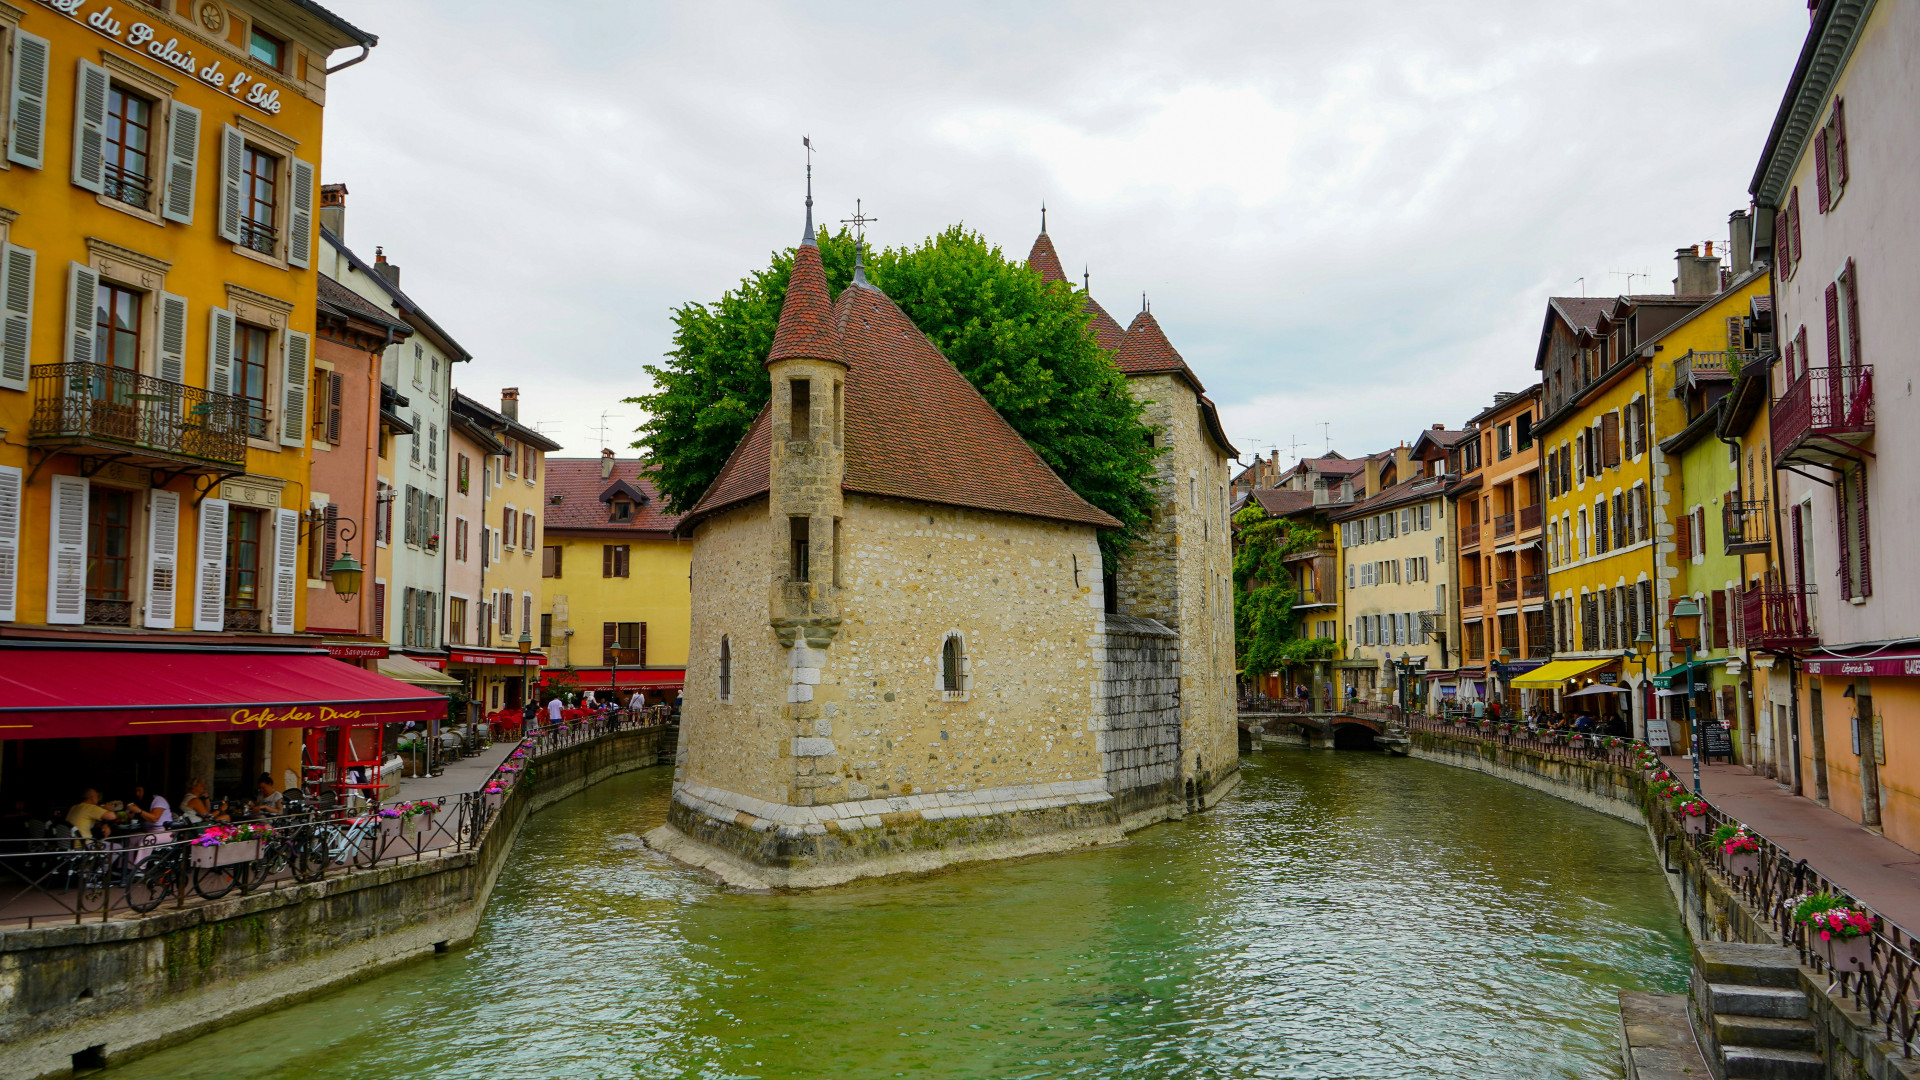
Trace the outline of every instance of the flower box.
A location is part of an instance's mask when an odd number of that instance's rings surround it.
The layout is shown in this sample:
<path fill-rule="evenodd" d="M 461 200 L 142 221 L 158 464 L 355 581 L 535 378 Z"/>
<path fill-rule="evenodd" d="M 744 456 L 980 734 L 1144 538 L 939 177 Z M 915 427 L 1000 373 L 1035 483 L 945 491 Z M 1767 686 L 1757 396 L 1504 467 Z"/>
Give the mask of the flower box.
<path fill-rule="evenodd" d="M 241 840 L 210 845 L 190 844 L 191 864 L 196 867 L 206 868 L 241 864 L 254 861 L 260 857 L 260 840 Z"/>
<path fill-rule="evenodd" d="M 1736 852 L 1728 856 L 1728 867 L 1731 874 L 1741 877 L 1750 877 L 1759 874 L 1760 858 L 1758 852 Z"/>
<path fill-rule="evenodd" d="M 382 840 L 390 840 L 400 835 L 403 819 L 397 816 L 389 817 L 379 817 L 379 833 Z"/>
<path fill-rule="evenodd" d="M 1705 835 L 1709 830 L 1707 817 L 1703 814 L 1695 815 L 1683 814 L 1682 818 L 1685 832 L 1690 835 Z"/>
<path fill-rule="evenodd" d="M 484 804 L 489 812 L 497 812 L 501 807 L 504 797 L 504 792 L 489 792 L 484 794 Z"/>
<path fill-rule="evenodd" d="M 1824 942 L 1832 970 L 1837 974 L 1852 974 L 1867 970 L 1871 956 L 1871 938 L 1865 934 L 1850 938 L 1832 938 Z"/>

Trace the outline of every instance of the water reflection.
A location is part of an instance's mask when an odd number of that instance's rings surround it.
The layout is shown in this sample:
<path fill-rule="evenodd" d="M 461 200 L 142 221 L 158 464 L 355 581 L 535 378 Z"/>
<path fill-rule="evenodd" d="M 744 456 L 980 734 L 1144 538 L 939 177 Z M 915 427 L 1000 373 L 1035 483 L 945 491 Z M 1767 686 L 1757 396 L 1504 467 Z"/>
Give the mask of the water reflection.
<path fill-rule="evenodd" d="M 1614 1026 L 1619 988 L 1682 989 L 1685 943 L 1642 831 L 1524 789 L 1435 765 L 1356 754 L 1278 752 L 1246 758 L 1244 785 L 1215 812 L 1149 829 L 1119 847 L 792 896 L 732 895 L 642 849 L 637 838 L 664 816 L 668 773 L 656 769 L 605 784 L 529 821 L 474 946 L 217 1033 L 113 1071 L 112 1077 L 701 1077 L 1140 1077 L 1618 1077 Z"/>

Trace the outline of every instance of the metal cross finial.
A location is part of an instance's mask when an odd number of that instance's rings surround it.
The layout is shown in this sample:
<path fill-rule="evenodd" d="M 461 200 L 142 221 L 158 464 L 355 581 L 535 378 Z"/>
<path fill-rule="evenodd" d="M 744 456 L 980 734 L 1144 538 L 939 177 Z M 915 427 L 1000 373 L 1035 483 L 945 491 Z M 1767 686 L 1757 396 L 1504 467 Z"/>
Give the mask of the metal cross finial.
<path fill-rule="evenodd" d="M 803 145 L 806 151 L 806 225 L 802 243 L 811 242 L 814 237 L 812 218 L 813 200 L 811 190 L 811 156 L 814 151 L 809 135 L 803 137 Z"/>
<path fill-rule="evenodd" d="M 877 217 L 871 217 L 864 215 L 862 208 L 862 200 L 856 198 L 856 213 L 853 217 L 846 219 L 841 219 L 843 224 L 853 225 L 856 230 L 856 241 L 864 242 L 864 226 L 869 223 L 878 221 Z"/>
<path fill-rule="evenodd" d="M 1041 205 L 1041 233 L 1044 234 L 1047 232 L 1046 219 L 1046 208 L 1044 200 Z"/>

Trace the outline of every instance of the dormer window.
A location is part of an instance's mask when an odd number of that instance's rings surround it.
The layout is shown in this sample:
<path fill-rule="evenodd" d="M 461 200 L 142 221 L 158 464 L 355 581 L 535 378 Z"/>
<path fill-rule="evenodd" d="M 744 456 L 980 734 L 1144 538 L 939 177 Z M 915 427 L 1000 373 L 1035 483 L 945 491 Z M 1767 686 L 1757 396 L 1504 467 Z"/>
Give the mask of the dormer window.
<path fill-rule="evenodd" d="M 618 522 L 626 522 L 632 519 L 633 502 L 624 498 L 616 498 L 611 503 L 611 520 Z"/>

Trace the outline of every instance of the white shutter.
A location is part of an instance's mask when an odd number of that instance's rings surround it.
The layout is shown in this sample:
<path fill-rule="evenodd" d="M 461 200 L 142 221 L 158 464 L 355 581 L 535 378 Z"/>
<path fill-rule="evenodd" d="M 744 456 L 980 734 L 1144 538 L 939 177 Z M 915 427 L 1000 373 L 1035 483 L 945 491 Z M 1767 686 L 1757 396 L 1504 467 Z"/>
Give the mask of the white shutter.
<path fill-rule="evenodd" d="M 273 569 L 272 632 L 278 634 L 291 634 L 295 631 L 296 576 L 301 515 L 297 511 L 286 509 L 275 510 Z"/>
<path fill-rule="evenodd" d="M 162 380 L 178 384 L 185 384 L 185 371 L 186 328 L 188 313 L 188 302 L 184 297 L 163 292 L 160 296 L 160 328 L 158 358 L 158 374 Z"/>
<path fill-rule="evenodd" d="M 66 339 L 65 344 L 64 363 L 96 363 L 96 347 L 95 342 L 99 281 L 98 274 L 84 264 L 73 261 L 70 265 Z"/>
<path fill-rule="evenodd" d="M 11 162 L 38 169 L 43 167 L 50 45 L 46 39 L 16 29 L 12 32 L 13 64 L 9 98 L 7 158 Z"/>
<path fill-rule="evenodd" d="M 105 68 L 83 59 L 79 61 L 76 96 L 72 180 L 75 185 L 96 193 L 104 192 L 104 149 L 109 81 Z"/>
<path fill-rule="evenodd" d="M 288 330 L 283 336 L 283 350 L 284 366 L 282 379 L 280 441 L 283 445 L 300 446 L 308 442 L 307 421 L 307 405 L 309 381 L 311 377 L 310 350 L 310 335 Z"/>
<path fill-rule="evenodd" d="M 201 128 L 201 114 L 198 109 L 175 100 L 170 104 L 164 196 L 162 203 L 162 214 L 165 219 L 191 225 L 194 213 L 197 166 Z"/>
<path fill-rule="evenodd" d="M 89 482 L 85 477 L 55 476 L 51 478 L 51 498 L 47 622 L 51 624 L 83 624 L 85 615 Z"/>
<path fill-rule="evenodd" d="M 147 628 L 170 629 L 175 627 L 178 556 L 179 498 L 177 493 L 160 489 L 149 491 L 148 510 L 148 583 L 144 624 Z"/>
<path fill-rule="evenodd" d="M 17 467 L 0 466 L 0 621 L 12 621 L 16 619 L 16 600 L 18 569 L 19 534 L 23 490 L 23 471 Z"/>
<path fill-rule="evenodd" d="M 309 265 L 313 231 L 313 208 L 315 184 L 315 172 L 312 164 L 296 158 L 291 162 L 291 186 L 288 232 L 287 261 L 290 265 L 304 268 Z"/>
<path fill-rule="evenodd" d="M 235 333 L 235 319 L 227 309 L 216 307 L 210 309 L 210 322 L 207 387 L 213 394 L 232 395 L 234 391 L 232 373 L 233 352 Z"/>
<path fill-rule="evenodd" d="M 219 631 L 224 628 L 224 597 L 227 537 L 230 507 L 227 500 L 209 498 L 200 502 L 198 547 L 196 554 L 196 585 L 194 630 Z"/>
<path fill-rule="evenodd" d="M 0 263 L 0 386 L 23 391 L 27 389 L 30 367 L 33 291 L 36 257 L 32 250 L 6 244 Z"/>
<path fill-rule="evenodd" d="M 237 244 L 241 242 L 241 217 L 242 213 L 245 141 L 241 131 L 233 125 L 223 125 L 222 134 L 221 181 L 218 226 L 218 236 Z"/>

